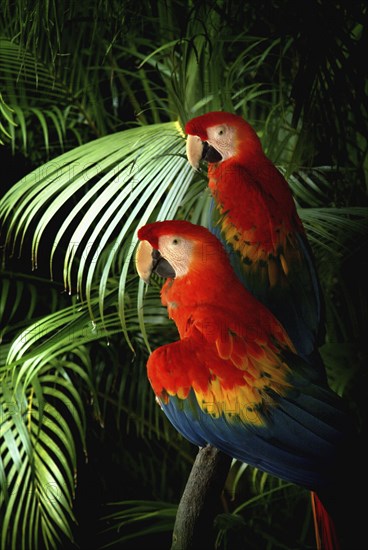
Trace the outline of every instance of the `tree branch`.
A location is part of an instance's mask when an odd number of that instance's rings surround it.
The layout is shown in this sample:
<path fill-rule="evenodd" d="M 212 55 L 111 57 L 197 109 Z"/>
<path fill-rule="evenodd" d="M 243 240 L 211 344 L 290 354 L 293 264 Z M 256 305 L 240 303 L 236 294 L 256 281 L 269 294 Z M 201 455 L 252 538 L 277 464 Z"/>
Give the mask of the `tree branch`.
<path fill-rule="evenodd" d="M 214 548 L 214 531 L 213 527 L 214 519 L 220 509 L 220 498 L 231 464 L 232 459 L 211 445 L 199 449 L 179 505 L 174 526 L 171 550 L 194 550 L 206 548 L 210 549 Z"/>

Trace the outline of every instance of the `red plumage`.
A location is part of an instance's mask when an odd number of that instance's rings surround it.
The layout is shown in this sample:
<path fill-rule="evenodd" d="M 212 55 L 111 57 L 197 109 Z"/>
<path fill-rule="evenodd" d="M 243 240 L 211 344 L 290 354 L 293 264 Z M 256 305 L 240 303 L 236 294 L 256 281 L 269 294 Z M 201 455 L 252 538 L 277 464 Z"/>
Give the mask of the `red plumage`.
<path fill-rule="evenodd" d="M 162 301 L 178 328 L 180 340 L 157 349 L 150 355 L 147 365 L 148 377 L 165 413 L 176 428 L 194 444 L 201 446 L 209 443 L 233 457 L 286 480 L 302 485 L 318 495 L 314 497 L 316 521 L 323 549 L 336 550 L 333 517 L 347 544 L 344 548 L 351 550 L 359 545 L 348 547 L 351 540 L 359 541 L 359 515 L 353 522 L 353 536 L 345 531 L 345 502 L 339 498 L 351 498 L 351 487 L 347 479 L 340 479 L 340 473 L 350 453 L 354 456 L 356 441 L 344 404 L 315 373 L 313 367 L 298 356 L 285 330 L 272 313 L 243 286 L 231 268 L 226 251 L 215 236 L 204 228 L 182 221 L 168 221 L 149 224 L 138 231 L 139 239 L 150 243 L 175 270 L 176 276 L 165 281 L 161 293 Z"/>
<path fill-rule="evenodd" d="M 323 302 L 312 255 L 288 183 L 277 168 L 266 156 L 256 132 L 242 117 L 229 113 L 217 111 L 194 118 L 186 124 L 188 160 L 197 167 L 201 153 L 208 162 L 208 185 L 214 200 L 214 207 L 210 228 L 228 247 L 232 264 L 241 282 L 263 303 L 268 307 L 284 326 L 297 349 L 306 358 L 311 357 L 311 362 L 315 361 L 317 347 L 323 339 Z"/>

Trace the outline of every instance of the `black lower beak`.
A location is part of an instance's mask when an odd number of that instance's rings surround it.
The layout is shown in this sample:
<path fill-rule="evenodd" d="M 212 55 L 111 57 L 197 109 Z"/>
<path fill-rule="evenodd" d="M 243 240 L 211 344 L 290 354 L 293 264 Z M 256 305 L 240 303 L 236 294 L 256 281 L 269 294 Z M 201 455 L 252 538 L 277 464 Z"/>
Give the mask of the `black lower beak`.
<path fill-rule="evenodd" d="M 162 257 L 160 253 L 157 249 L 152 249 L 152 261 L 153 259 L 152 268 L 152 272 L 156 273 L 160 276 L 164 278 L 175 278 L 176 274 L 170 263 Z"/>
<path fill-rule="evenodd" d="M 203 148 L 201 159 L 201 160 L 205 160 L 207 162 L 214 163 L 219 162 L 223 159 L 220 153 L 206 142 L 202 142 Z"/>

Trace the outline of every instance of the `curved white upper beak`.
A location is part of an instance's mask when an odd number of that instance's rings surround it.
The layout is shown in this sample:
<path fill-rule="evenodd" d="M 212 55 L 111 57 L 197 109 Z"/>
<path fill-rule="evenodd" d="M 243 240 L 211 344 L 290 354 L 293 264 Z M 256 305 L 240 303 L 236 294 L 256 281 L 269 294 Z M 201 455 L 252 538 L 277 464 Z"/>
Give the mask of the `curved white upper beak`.
<path fill-rule="evenodd" d="M 192 167 L 196 170 L 198 170 L 200 161 L 202 157 L 203 148 L 203 144 L 201 140 L 198 136 L 188 135 L 186 142 L 186 154 L 189 162 Z"/>
<path fill-rule="evenodd" d="M 149 282 L 153 267 L 153 263 L 152 254 L 153 249 L 151 245 L 148 241 L 143 240 L 139 244 L 135 256 L 135 262 L 137 271 L 140 278 L 148 285 Z"/>

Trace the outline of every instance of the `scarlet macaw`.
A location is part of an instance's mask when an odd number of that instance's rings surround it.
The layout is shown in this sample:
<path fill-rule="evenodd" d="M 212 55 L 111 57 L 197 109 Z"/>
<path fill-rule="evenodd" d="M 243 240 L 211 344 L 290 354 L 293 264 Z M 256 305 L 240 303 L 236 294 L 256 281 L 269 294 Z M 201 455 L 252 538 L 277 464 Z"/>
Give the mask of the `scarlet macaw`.
<path fill-rule="evenodd" d="M 192 443 L 201 447 L 209 443 L 231 456 L 290 482 L 306 487 L 315 494 L 316 512 L 321 522 L 326 548 L 338 548 L 332 516 L 340 523 L 340 498 L 344 483 L 341 469 L 345 459 L 353 452 L 353 438 L 350 421 L 342 399 L 329 389 L 307 362 L 298 355 L 284 328 L 270 311 L 245 288 L 235 275 L 226 252 L 219 240 L 205 228 L 183 221 L 164 221 L 145 225 L 137 231 L 140 242 L 135 258 L 138 274 L 147 284 L 152 271 L 167 279 L 161 290 L 161 300 L 178 329 L 180 340 L 158 348 L 150 356 L 147 363 L 148 377 L 162 409 L 176 429 Z M 350 550 L 358 546 L 346 546 Z"/>
<path fill-rule="evenodd" d="M 188 121 L 185 127 L 187 138 L 187 156 L 191 165 L 197 170 L 201 159 L 208 162 L 208 184 L 216 206 L 212 211 L 212 221 L 210 229 L 226 244 L 234 269 L 245 286 L 274 313 L 286 329 L 298 352 L 307 358 L 319 368 L 322 376 L 324 371 L 322 365 L 317 366 L 318 358 L 317 347 L 322 342 L 323 332 L 321 311 L 323 302 L 311 252 L 302 223 L 297 213 L 291 192 L 285 179 L 264 153 L 259 139 L 254 130 L 242 117 L 225 112 L 211 112 Z"/>

